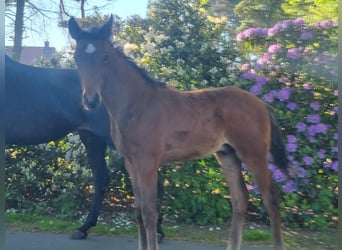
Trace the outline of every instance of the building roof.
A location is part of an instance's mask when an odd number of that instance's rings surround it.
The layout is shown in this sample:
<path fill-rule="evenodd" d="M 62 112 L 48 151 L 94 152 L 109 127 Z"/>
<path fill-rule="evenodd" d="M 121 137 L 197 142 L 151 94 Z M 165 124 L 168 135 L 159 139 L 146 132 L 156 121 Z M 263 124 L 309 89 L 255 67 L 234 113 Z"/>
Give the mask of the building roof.
<path fill-rule="evenodd" d="M 56 48 L 52 47 L 49 46 L 49 42 L 45 42 L 44 47 L 28 46 L 23 46 L 21 52 L 20 63 L 31 65 L 36 61 L 41 60 L 39 59 L 43 58 L 48 61 L 56 52 Z M 11 57 L 12 57 L 12 54 L 13 46 L 5 46 L 5 53 Z"/>

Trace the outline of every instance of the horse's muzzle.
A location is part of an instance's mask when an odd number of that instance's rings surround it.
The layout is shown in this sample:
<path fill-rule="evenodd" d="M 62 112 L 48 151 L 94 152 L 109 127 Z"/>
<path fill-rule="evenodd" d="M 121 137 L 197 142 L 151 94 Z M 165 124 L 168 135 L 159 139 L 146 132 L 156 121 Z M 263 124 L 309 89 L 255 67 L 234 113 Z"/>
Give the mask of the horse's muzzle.
<path fill-rule="evenodd" d="M 82 96 L 82 100 L 83 106 L 84 106 L 86 110 L 91 110 L 89 111 L 95 110 L 100 106 L 101 102 L 101 97 L 100 95 L 96 93 L 94 96 L 95 97 L 89 98 L 84 92 Z"/>

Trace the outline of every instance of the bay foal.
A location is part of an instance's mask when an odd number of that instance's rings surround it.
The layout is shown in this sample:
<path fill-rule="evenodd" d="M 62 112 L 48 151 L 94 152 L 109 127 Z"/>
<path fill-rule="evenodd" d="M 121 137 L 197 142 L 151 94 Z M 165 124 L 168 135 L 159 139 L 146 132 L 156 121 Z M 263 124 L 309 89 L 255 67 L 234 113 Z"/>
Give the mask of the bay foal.
<path fill-rule="evenodd" d="M 241 162 L 245 163 L 252 173 L 261 193 L 270 217 L 275 250 L 282 250 L 281 223 L 279 208 L 278 193 L 268 169 L 268 152 L 273 153 L 274 163 L 286 173 L 287 159 L 280 132 L 270 112 L 264 103 L 252 94 L 235 87 L 214 88 L 191 91 L 179 91 L 151 78 L 110 42 L 113 17 L 103 26 L 87 31 L 81 29 L 73 17 L 69 22 L 69 32 L 77 43 L 75 55 L 83 91 L 83 103 L 89 109 L 95 109 L 103 102 L 109 112 L 113 142 L 125 159 L 125 165 L 130 175 L 134 193 L 137 220 L 139 227 L 139 250 L 157 250 L 156 227 L 157 170 L 160 163 L 199 158 L 214 153 L 220 164 L 230 189 L 232 199 L 233 215 L 228 248 L 232 250 L 240 249 L 242 229 L 247 208 L 248 194 L 241 172 Z"/>

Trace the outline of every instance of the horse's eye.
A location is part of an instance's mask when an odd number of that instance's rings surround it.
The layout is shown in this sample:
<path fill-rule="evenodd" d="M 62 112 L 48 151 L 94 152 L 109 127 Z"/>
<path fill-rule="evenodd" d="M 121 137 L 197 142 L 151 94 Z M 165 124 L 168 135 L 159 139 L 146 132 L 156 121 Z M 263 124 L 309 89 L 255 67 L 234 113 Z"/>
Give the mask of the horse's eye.
<path fill-rule="evenodd" d="M 105 55 L 103 59 L 103 62 L 106 63 L 108 62 L 108 55 Z"/>

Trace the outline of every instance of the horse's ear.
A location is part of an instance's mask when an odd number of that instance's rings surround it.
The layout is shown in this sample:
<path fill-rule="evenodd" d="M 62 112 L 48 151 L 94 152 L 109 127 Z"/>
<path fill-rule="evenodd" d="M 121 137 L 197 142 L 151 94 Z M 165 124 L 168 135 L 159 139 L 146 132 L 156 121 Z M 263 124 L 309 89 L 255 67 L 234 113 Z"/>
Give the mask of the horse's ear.
<path fill-rule="evenodd" d="M 105 23 L 101 29 L 101 35 L 102 35 L 104 39 L 108 39 L 111 40 L 112 33 L 113 19 L 113 15 L 111 15 L 109 20 Z"/>
<path fill-rule="evenodd" d="M 82 31 L 77 22 L 75 18 L 73 17 L 72 16 L 69 20 L 68 25 L 69 32 L 72 38 L 76 40 L 78 40 L 78 38 L 79 38 Z"/>

